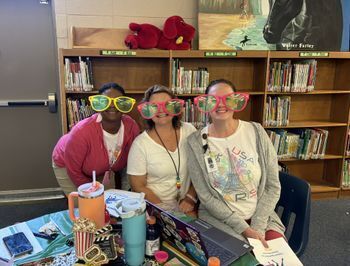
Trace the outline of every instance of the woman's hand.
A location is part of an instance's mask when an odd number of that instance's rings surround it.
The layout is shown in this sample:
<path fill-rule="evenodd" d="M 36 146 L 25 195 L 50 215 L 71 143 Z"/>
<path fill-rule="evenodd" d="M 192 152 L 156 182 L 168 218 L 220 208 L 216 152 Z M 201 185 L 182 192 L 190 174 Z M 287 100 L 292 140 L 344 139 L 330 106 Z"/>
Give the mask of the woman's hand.
<path fill-rule="evenodd" d="M 246 229 L 242 234 L 244 237 L 248 238 L 252 238 L 260 240 L 265 248 L 268 248 L 268 245 L 266 241 L 264 236 L 262 234 L 255 230 L 250 227 Z"/>
<path fill-rule="evenodd" d="M 179 206 L 180 211 L 184 212 L 185 213 L 192 212 L 194 210 L 195 204 L 192 200 L 188 198 L 185 198 L 180 201 Z"/>

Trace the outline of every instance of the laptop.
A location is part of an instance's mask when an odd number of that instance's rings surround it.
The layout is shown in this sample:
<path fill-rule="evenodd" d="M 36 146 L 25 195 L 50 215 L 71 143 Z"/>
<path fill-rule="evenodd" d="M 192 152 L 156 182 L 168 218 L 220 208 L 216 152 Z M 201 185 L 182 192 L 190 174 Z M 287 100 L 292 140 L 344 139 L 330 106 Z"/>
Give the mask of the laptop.
<path fill-rule="evenodd" d="M 200 265 L 207 266 L 207 261 L 210 256 L 219 257 L 221 265 L 225 266 L 230 264 L 235 261 L 248 252 L 252 250 L 252 246 L 224 232 L 200 219 L 195 219 L 186 223 L 178 217 L 170 213 L 147 201 L 146 202 L 148 215 L 154 215 L 157 219 L 157 223 L 160 227 L 163 239 L 164 240 L 169 242 L 187 256 L 191 258 Z M 183 219 L 191 220 L 187 216 L 183 215 Z"/>

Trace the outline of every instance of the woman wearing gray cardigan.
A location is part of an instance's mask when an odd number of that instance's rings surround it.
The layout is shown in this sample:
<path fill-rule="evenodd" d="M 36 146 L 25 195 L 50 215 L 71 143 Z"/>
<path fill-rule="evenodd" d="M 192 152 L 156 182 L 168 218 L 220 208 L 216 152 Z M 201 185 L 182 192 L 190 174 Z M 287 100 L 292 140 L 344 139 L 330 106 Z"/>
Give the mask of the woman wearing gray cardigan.
<path fill-rule="evenodd" d="M 194 133 L 188 137 L 188 171 L 200 201 L 198 213 L 200 218 L 222 230 L 240 239 L 251 238 L 260 239 L 265 246 L 267 240 L 283 236 L 285 228 L 274 210 L 280 195 L 280 186 L 278 172 L 277 156 L 273 146 L 265 131 L 261 125 L 240 120 L 234 118 L 234 112 L 242 111 L 246 106 L 249 96 L 245 94 L 235 93 L 235 86 L 229 81 L 222 79 L 210 82 L 205 95 L 196 97 L 195 102 L 198 109 L 202 112 L 210 114 L 211 123 L 200 131 Z"/>

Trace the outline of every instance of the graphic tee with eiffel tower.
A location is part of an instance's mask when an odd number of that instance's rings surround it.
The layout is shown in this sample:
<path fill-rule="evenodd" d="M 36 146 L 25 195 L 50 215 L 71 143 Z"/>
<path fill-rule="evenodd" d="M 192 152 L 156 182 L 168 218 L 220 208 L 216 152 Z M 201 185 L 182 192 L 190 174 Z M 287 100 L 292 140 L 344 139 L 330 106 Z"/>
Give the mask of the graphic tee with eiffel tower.
<path fill-rule="evenodd" d="M 240 120 L 237 130 L 231 135 L 225 138 L 208 137 L 208 144 L 210 148 L 209 154 L 215 161 L 217 165 L 217 170 L 209 174 L 210 182 L 213 188 L 221 194 L 229 207 L 244 219 L 250 219 L 255 211 L 257 202 L 257 191 L 261 176 L 261 169 L 258 160 L 255 131 L 252 124 Z"/>

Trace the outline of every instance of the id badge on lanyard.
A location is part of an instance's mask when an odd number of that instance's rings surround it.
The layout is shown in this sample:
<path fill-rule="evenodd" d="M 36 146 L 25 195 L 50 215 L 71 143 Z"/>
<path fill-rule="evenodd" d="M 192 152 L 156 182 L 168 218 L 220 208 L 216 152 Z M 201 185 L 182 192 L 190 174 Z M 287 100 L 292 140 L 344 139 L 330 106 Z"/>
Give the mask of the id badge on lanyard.
<path fill-rule="evenodd" d="M 112 166 L 113 166 L 115 162 L 117 162 L 121 154 L 121 149 L 118 149 L 118 148 L 114 151 L 113 155 L 113 159 L 110 163 L 109 170 L 106 171 L 104 175 L 102 183 L 104 184 L 102 185 L 108 185 L 110 184 L 110 180 L 113 180 L 115 176 L 115 174 L 113 170 L 112 171 Z"/>
<path fill-rule="evenodd" d="M 203 128 L 202 131 L 202 141 L 203 149 L 205 146 L 204 155 L 204 159 L 205 163 L 208 173 L 212 173 L 218 171 L 218 168 L 217 163 L 215 159 L 212 155 L 210 151 L 208 141 L 208 128 Z M 209 153 L 208 150 L 208 148 L 209 149 Z"/>
<path fill-rule="evenodd" d="M 208 173 L 212 173 L 218 171 L 218 168 L 215 158 L 213 158 L 209 155 L 205 155 L 204 158 L 206 166 Z"/>

